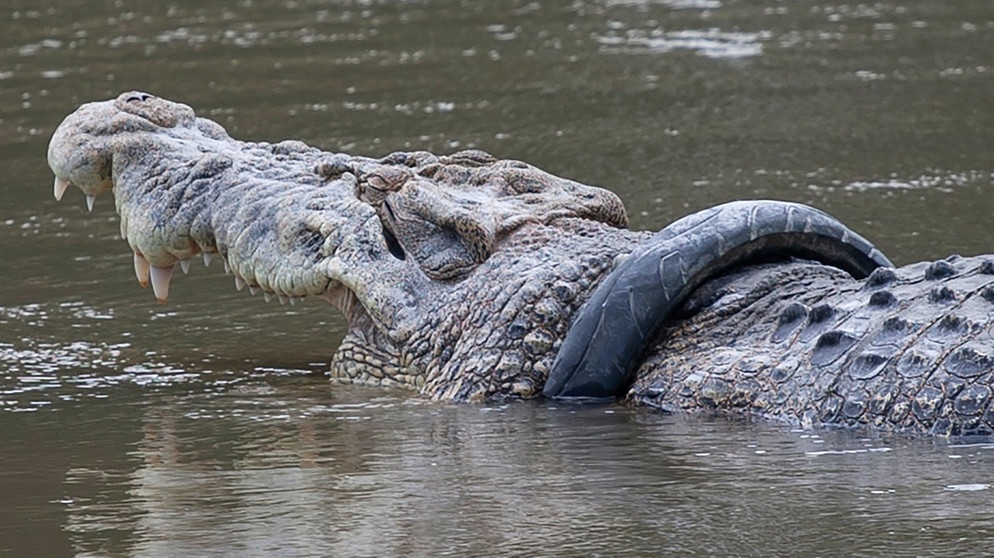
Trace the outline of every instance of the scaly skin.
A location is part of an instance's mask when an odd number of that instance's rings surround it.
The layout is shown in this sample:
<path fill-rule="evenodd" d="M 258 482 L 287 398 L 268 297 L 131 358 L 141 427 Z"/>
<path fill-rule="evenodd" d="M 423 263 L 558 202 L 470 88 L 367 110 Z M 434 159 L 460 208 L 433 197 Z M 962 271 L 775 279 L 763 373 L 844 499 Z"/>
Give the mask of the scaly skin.
<path fill-rule="evenodd" d="M 664 331 L 642 364 L 627 397 L 633 401 L 665 410 L 692 409 L 767 416 L 806 427 L 819 424 L 869 425 L 888 430 L 953 435 L 994 435 L 994 408 L 991 404 L 994 367 L 994 257 L 954 258 L 893 269 L 881 267 L 862 282 L 826 266 L 792 265 L 747 270 L 697 295 L 701 299 L 714 298 L 707 310 Z"/>
<path fill-rule="evenodd" d="M 48 158 L 56 177 L 56 198 L 71 184 L 92 196 L 113 189 L 124 235 L 133 250 L 139 283 L 151 282 L 157 298 L 165 301 L 173 266 L 199 254 L 220 254 L 240 284 L 279 297 L 319 296 L 332 302 L 348 319 L 349 329 L 331 362 L 331 376 L 343 381 L 410 385 L 435 399 L 476 400 L 497 396 L 537 397 L 573 316 L 599 281 L 651 233 L 629 231 L 622 203 L 611 192 L 558 178 L 520 162 L 497 160 L 477 150 L 441 157 L 425 153 L 398 153 L 379 160 L 324 152 L 295 141 L 271 144 L 234 141 L 218 124 L 197 117 L 187 106 L 135 92 L 111 101 L 86 104 L 66 119 L 53 136 Z M 952 275 L 920 280 L 922 266 L 900 269 L 886 296 L 880 273 L 861 283 L 830 267 L 798 264 L 754 268 L 709 284 L 685 307 L 691 316 L 663 330 L 638 372 L 628 399 L 664 409 L 710 409 L 761 414 L 807 425 L 828 422 L 890 425 L 894 428 L 954 433 L 981 430 L 977 418 L 987 412 L 991 383 L 991 293 L 994 278 L 980 260 L 959 260 Z M 901 410 L 933 403 L 935 382 L 964 375 L 962 390 L 947 393 L 930 416 Z M 963 302 L 943 306 L 948 293 L 932 288 L 941 282 Z M 932 323 L 949 325 L 938 338 L 925 332 Z M 918 366 L 910 377 L 901 362 Z"/>

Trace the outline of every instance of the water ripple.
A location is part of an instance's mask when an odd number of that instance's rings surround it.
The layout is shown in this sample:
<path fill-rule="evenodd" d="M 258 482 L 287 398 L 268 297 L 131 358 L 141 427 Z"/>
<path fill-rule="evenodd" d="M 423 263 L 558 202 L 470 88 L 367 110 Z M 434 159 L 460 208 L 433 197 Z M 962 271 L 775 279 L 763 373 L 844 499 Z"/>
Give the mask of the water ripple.
<path fill-rule="evenodd" d="M 650 30 L 632 29 L 626 30 L 623 34 L 613 33 L 596 37 L 597 42 L 602 45 L 601 51 L 610 54 L 653 54 L 666 53 L 676 50 L 690 50 L 708 58 L 723 59 L 731 59 L 757 56 L 763 53 L 763 41 L 770 39 L 771 34 L 765 31 L 757 32 L 729 32 L 718 29 L 665 31 L 659 28 Z"/>

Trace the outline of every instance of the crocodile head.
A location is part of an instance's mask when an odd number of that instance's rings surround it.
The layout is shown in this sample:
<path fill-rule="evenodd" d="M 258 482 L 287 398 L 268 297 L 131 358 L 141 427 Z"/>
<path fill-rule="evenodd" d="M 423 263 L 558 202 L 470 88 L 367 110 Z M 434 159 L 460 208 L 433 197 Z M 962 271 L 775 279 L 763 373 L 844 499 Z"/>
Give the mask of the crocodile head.
<path fill-rule="evenodd" d="M 175 264 L 186 265 L 192 256 L 220 254 L 239 287 L 293 301 L 313 295 L 330 301 L 346 316 L 349 330 L 332 360 L 332 376 L 356 382 L 409 384 L 436 398 L 470 399 L 503 394 L 530 396 L 539 393 L 570 318 L 602 275 L 647 235 L 626 230 L 627 220 L 621 201 L 608 191 L 559 178 L 521 162 L 496 159 L 477 150 L 439 157 L 426 152 L 395 153 L 379 160 L 325 152 L 296 141 L 253 143 L 233 140 L 219 124 L 197 116 L 190 107 L 140 92 L 126 92 L 114 100 L 85 104 L 63 121 L 51 139 L 47 159 L 55 175 L 55 196 L 59 199 L 71 184 L 83 190 L 91 207 L 96 194 L 112 190 L 121 219 L 121 232 L 134 253 L 135 271 L 142 286 L 151 282 L 156 298 L 165 303 Z"/>

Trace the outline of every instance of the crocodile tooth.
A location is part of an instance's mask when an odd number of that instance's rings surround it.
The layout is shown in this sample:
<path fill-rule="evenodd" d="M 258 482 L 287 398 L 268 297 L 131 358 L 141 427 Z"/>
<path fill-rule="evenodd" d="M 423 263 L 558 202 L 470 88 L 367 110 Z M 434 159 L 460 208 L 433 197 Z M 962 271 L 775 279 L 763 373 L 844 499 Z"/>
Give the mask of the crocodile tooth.
<path fill-rule="evenodd" d="M 70 185 L 69 181 L 60 177 L 56 176 L 54 182 L 54 196 L 57 201 L 61 200 L 64 194 Z"/>
<path fill-rule="evenodd" d="M 258 294 L 259 290 L 259 288 L 255 286 L 251 285 L 249 285 L 249 291 L 252 296 L 254 296 Z"/>
<path fill-rule="evenodd" d="M 287 297 L 282 295 L 278 295 L 280 305 L 285 305 L 287 301 Z"/>
<path fill-rule="evenodd" d="M 204 251 L 206 252 L 202 252 L 202 255 L 205 267 L 209 267 L 210 264 L 212 259 L 212 254 L 208 252 Z"/>
<path fill-rule="evenodd" d="M 142 288 L 147 288 L 148 286 L 150 271 L 150 266 L 148 261 L 140 253 L 136 252 L 134 254 L 134 268 L 137 279 Z"/>
<path fill-rule="evenodd" d="M 231 268 L 227 261 L 228 260 L 223 260 L 225 274 L 231 274 Z"/>
<path fill-rule="evenodd" d="M 150 268 L 151 281 L 155 297 L 159 302 L 164 304 L 168 300 L 169 285 L 174 270 L 174 266 L 163 267 L 151 265 Z"/>
<path fill-rule="evenodd" d="M 122 218 L 120 222 L 120 232 L 121 238 L 126 240 L 127 238 L 127 230 L 126 221 Z"/>
<path fill-rule="evenodd" d="M 88 210 L 92 212 L 94 205 L 95 200 L 95 196 L 91 195 L 87 195 L 86 198 L 86 204 L 88 208 Z"/>
<path fill-rule="evenodd" d="M 184 274 L 188 274 L 190 269 L 190 260 L 188 259 L 187 259 L 180 260 L 180 266 Z"/>
<path fill-rule="evenodd" d="M 234 279 L 236 290 L 241 291 L 243 290 L 246 285 L 245 281 L 239 276 L 235 275 Z"/>
<path fill-rule="evenodd" d="M 272 300 L 272 296 L 270 292 L 266 291 L 264 291 L 264 299 L 267 303 L 271 301 Z"/>
<path fill-rule="evenodd" d="M 297 299 L 296 297 L 292 296 L 291 295 L 288 299 L 291 306 L 292 306 L 296 305 Z"/>

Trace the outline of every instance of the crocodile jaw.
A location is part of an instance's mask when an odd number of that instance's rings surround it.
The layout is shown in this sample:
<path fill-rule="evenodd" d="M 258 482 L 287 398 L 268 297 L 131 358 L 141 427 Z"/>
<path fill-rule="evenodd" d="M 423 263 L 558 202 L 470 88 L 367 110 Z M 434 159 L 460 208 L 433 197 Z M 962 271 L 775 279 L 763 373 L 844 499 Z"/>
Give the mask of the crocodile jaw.
<path fill-rule="evenodd" d="M 383 272 L 388 279 L 379 286 L 388 289 L 412 283 L 410 268 L 389 255 L 374 209 L 356 199 L 348 181 L 327 181 L 312 171 L 320 151 L 292 141 L 279 144 L 250 144 L 231 139 L 218 124 L 196 117 L 188 106 L 132 91 L 113 100 L 85 104 L 65 119 L 52 136 L 47 157 L 55 176 L 55 197 L 61 198 L 70 185 L 85 192 L 89 205 L 100 192 L 112 190 L 121 219 L 121 234 L 132 248 L 135 274 L 141 287 L 151 286 L 158 301 L 166 302 L 177 263 L 186 271 L 192 258 L 201 253 L 207 264 L 219 253 L 227 271 L 235 275 L 235 287 L 293 303 L 305 296 L 320 296 L 340 303 L 337 286 L 344 286 L 364 300 L 377 302 L 368 309 L 369 319 L 396 337 L 410 330 L 410 300 L 382 294 L 363 281 L 369 266 Z"/>

